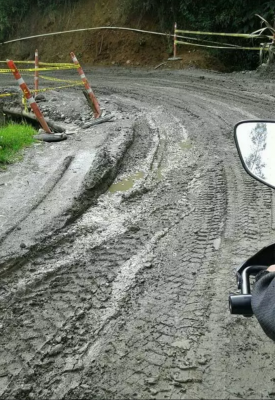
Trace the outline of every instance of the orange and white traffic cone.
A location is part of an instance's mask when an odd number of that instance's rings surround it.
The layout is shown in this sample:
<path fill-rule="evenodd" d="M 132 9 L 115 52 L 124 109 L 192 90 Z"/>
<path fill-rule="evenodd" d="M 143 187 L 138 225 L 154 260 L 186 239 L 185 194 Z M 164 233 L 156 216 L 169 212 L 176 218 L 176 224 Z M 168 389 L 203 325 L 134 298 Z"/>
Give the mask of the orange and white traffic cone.
<path fill-rule="evenodd" d="M 37 119 L 46 133 L 52 133 L 42 113 L 34 99 L 27 85 L 24 80 L 21 76 L 13 61 L 11 60 L 7 60 L 7 63 L 12 72 L 20 87 L 24 95 L 33 111 L 36 116 Z"/>
<path fill-rule="evenodd" d="M 78 68 L 77 69 L 80 76 L 86 89 L 91 100 L 93 105 L 94 116 L 95 118 L 99 118 L 101 116 L 101 112 L 99 104 L 93 91 L 89 84 L 89 83 L 82 68 L 81 67 L 74 53 L 72 52 L 71 51 L 70 55 L 74 64 L 78 66 Z"/>

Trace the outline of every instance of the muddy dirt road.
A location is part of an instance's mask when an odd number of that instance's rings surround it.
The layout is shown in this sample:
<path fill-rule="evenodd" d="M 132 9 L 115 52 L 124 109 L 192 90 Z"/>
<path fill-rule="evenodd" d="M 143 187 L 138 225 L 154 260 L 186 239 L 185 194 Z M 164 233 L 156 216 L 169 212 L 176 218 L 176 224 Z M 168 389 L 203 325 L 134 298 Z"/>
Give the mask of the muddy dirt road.
<path fill-rule="evenodd" d="M 117 113 L 115 122 L 99 127 L 107 146 L 99 147 L 98 160 L 102 160 L 97 187 L 93 190 L 94 170 L 85 172 L 84 185 L 66 212 L 70 216 L 63 225 L 52 223 L 51 232 L 31 247 L 18 246 L 23 240 L 22 233 L 31 228 L 18 229 L 14 225 L 2 242 L 2 255 L 0 299 L 0 391 L 2 399 L 116 399 L 141 398 L 198 399 L 275 398 L 274 345 L 264 334 L 255 320 L 230 315 L 228 309 L 228 293 L 235 291 L 234 269 L 246 258 L 263 246 L 274 241 L 274 204 L 271 190 L 251 179 L 242 169 L 233 141 L 233 125 L 242 119 L 274 117 L 274 83 L 255 74 L 223 74 L 200 71 L 146 71 L 106 69 L 88 72 L 100 102 Z"/>

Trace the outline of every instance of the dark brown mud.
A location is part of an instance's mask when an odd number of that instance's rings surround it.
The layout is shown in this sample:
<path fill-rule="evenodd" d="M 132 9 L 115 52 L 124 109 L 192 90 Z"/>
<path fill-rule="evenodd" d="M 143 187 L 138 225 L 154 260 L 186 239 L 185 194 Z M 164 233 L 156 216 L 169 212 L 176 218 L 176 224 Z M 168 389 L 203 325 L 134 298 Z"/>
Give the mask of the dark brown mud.
<path fill-rule="evenodd" d="M 30 223 L 18 230 L 16 236 L 7 235 L 1 251 L 6 260 L 24 256 L 24 262 L 7 270 L 1 279 L 0 295 L 1 339 L 0 391 L 2 398 L 87 399 L 170 398 L 175 399 L 274 398 L 274 345 L 263 333 L 255 320 L 229 315 L 227 295 L 235 289 L 234 269 L 251 254 L 274 240 L 274 204 L 271 190 L 255 182 L 242 170 L 233 141 L 233 127 L 239 120 L 251 118 L 272 118 L 274 114 L 274 82 L 255 73 L 225 74 L 196 70 L 174 71 L 149 71 L 114 69 L 92 70 L 94 89 L 106 111 L 114 112 L 116 116 L 114 123 L 85 130 L 77 102 L 70 103 L 71 91 L 64 94 L 68 123 L 79 127 L 78 140 L 69 141 L 74 154 L 87 149 L 90 155 L 89 141 L 94 137 L 99 147 L 94 147 L 96 164 L 90 163 L 81 178 L 81 184 L 73 200 L 65 205 L 69 213 L 61 225 L 58 221 L 66 212 L 65 208 L 56 209 L 46 195 L 43 208 L 51 204 L 53 215 L 42 230 L 47 236 L 33 235 Z M 27 239 L 35 237 L 38 251 L 29 251 Z M 60 111 L 51 109 L 49 101 L 44 108 L 50 114 Z M 23 243 L 23 233 L 27 248 L 17 248 L 16 243 Z M 95 177 L 100 185 L 99 192 L 94 185 Z M 73 188 L 69 180 L 62 188 Z M 60 195 L 60 190 L 51 194 L 53 199 Z"/>

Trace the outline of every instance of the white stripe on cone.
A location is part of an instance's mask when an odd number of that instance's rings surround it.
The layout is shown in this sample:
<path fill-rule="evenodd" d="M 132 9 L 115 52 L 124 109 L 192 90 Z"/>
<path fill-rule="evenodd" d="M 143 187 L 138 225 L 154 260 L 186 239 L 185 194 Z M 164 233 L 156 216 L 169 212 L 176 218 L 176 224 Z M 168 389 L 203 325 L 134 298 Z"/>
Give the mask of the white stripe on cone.
<path fill-rule="evenodd" d="M 25 83 L 23 79 L 24 78 L 19 78 L 17 81 L 19 85 L 21 85 Z"/>

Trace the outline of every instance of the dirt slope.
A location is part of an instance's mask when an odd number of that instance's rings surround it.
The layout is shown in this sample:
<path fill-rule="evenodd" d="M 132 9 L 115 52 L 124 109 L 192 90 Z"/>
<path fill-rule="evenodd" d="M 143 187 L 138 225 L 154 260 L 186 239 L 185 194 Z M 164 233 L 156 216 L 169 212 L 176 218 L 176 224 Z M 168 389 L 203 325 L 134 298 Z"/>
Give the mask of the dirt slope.
<path fill-rule="evenodd" d="M 82 63 L 97 65 L 156 66 L 167 59 L 172 53 L 172 38 L 124 31 L 117 31 L 99 30 L 101 31 L 75 33 L 18 42 L 0 47 L 1 59 L 9 58 L 22 60 L 34 58 L 34 52 L 37 47 L 42 61 L 63 62 L 70 62 L 69 53 L 73 50 Z M 102 26 L 112 26 L 134 28 L 155 31 L 161 31 L 152 17 L 141 15 L 131 15 L 127 10 L 125 3 L 118 0 L 80 0 L 72 6 L 60 8 L 49 12 L 45 15 L 41 15 L 35 7 L 31 11 L 19 25 L 17 31 L 12 32 L 10 39 L 23 37 L 46 33 Z M 168 64 L 173 68 L 180 68 L 188 66 L 196 66 L 201 68 L 222 69 L 223 67 L 218 61 L 203 51 L 199 51 L 192 47 L 182 46 L 178 51 L 183 60 L 175 64 Z M 166 33 L 173 33 L 173 26 L 170 31 Z"/>

